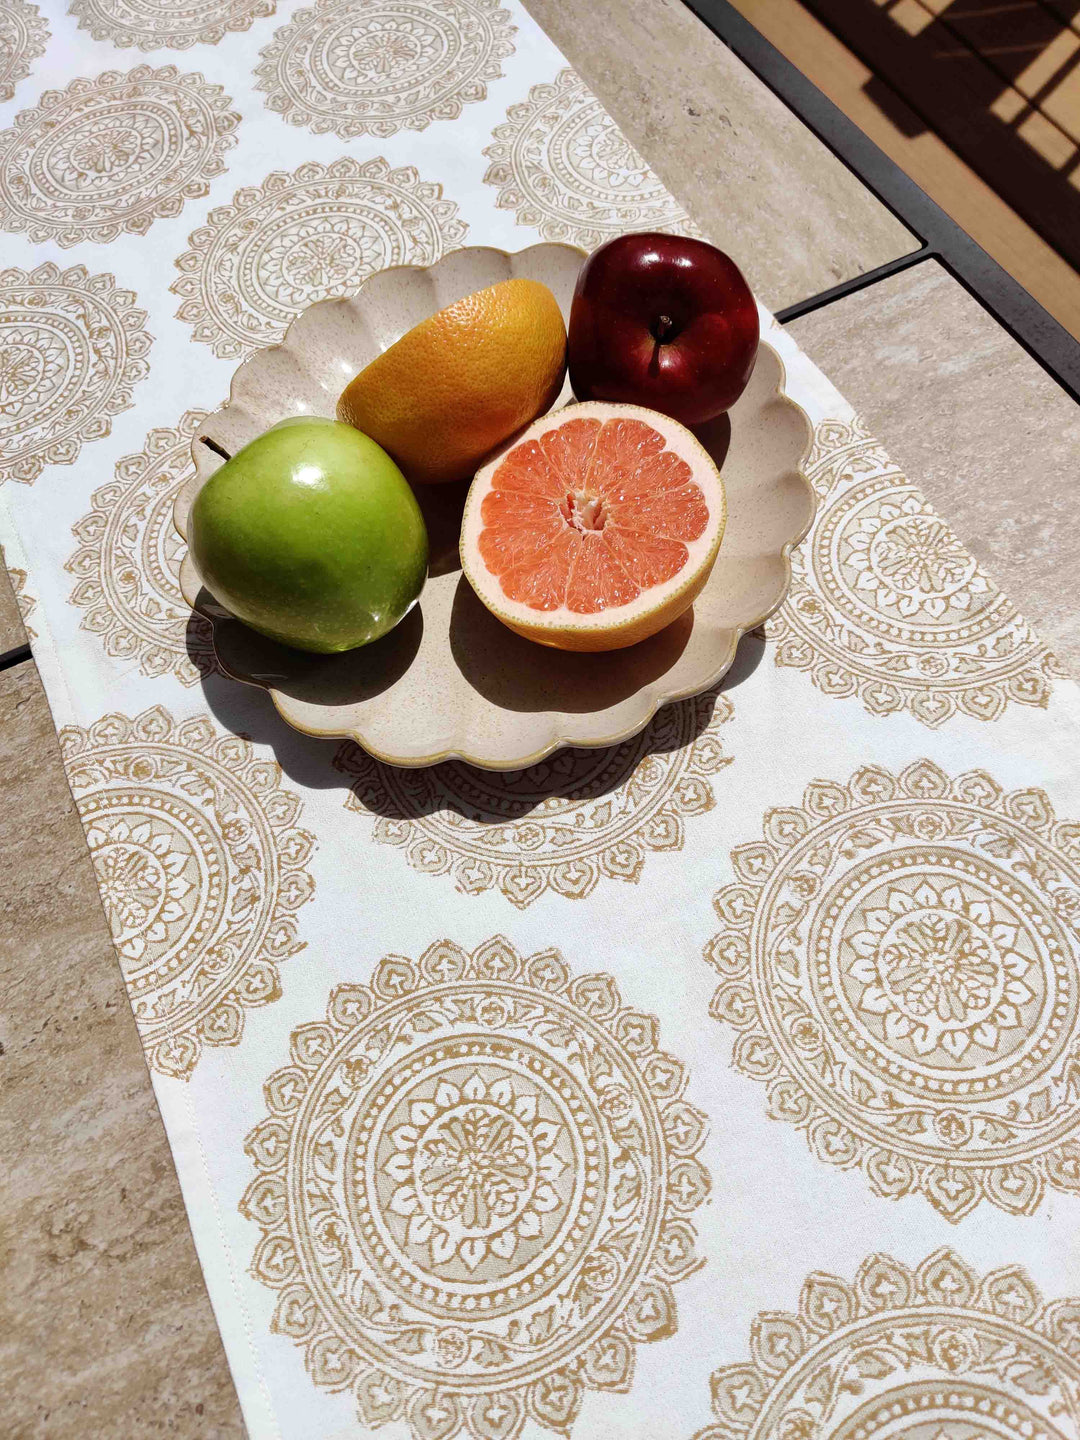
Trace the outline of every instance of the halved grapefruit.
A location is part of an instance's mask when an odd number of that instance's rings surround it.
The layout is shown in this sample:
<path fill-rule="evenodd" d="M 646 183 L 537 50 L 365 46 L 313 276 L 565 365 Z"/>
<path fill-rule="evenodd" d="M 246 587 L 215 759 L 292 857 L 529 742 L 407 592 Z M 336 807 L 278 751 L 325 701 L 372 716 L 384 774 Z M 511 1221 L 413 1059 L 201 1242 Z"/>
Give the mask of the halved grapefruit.
<path fill-rule="evenodd" d="M 727 514 L 721 474 L 703 446 L 679 423 L 656 412 L 630 405 L 591 402 L 572 405 L 535 421 L 513 445 L 478 471 L 468 495 L 461 532 L 461 557 L 464 573 L 483 604 L 512 630 L 540 644 L 574 651 L 601 651 L 631 646 L 669 625 L 690 606 L 707 581 L 720 546 Z"/>

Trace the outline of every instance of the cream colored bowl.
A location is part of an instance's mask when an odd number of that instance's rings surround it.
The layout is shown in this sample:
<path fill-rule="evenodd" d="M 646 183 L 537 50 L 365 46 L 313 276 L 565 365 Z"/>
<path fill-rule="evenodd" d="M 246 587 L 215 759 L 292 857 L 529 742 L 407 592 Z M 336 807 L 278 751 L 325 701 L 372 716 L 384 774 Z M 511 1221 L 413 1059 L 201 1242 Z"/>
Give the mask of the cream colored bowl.
<path fill-rule="evenodd" d="M 728 500 L 728 525 L 712 576 L 690 613 L 665 631 L 635 647 L 602 655 L 565 654 L 534 645 L 508 631 L 484 609 L 461 574 L 456 550 L 465 486 L 429 487 L 419 492 L 431 539 L 431 571 L 418 605 L 389 636 L 370 646 L 339 656 L 313 656 L 275 644 L 226 615 L 203 588 L 190 554 L 183 562 L 180 585 L 188 602 L 211 617 L 218 663 L 233 678 L 266 688 L 284 719 L 302 732 L 321 737 L 350 736 L 378 758 L 393 764 L 416 767 L 455 757 L 490 770 L 523 768 L 563 746 L 593 747 L 614 744 L 639 732 L 661 705 L 699 693 L 717 683 L 731 665 L 740 636 L 761 623 L 782 603 L 790 583 L 790 551 L 809 529 L 814 509 L 813 490 L 801 469 L 812 435 L 803 411 L 784 395 L 784 370 L 777 353 L 763 343 L 749 387 L 731 412 L 703 439 L 721 466 Z M 185 540 L 191 505 L 202 484 L 234 452 L 283 416 L 304 413 L 334 416 L 337 397 L 356 372 L 422 319 L 472 291 L 518 275 L 547 283 L 567 315 L 584 252 L 566 245 L 542 244 L 514 254 L 478 246 L 454 251 L 431 267 L 397 267 L 374 274 L 351 298 L 321 301 L 297 316 L 280 345 L 259 351 L 237 368 L 228 405 L 206 419 L 191 447 L 197 472 L 176 498 L 174 524 Z"/>

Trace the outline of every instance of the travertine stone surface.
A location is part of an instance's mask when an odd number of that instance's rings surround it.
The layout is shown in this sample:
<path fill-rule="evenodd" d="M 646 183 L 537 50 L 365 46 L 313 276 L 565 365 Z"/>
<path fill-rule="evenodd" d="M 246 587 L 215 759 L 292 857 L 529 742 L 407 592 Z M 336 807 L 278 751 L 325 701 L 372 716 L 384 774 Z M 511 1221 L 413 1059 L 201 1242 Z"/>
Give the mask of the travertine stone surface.
<path fill-rule="evenodd" d="M 791 323 L 789 330 L 861 415 L 895 460 L 928 497 L 1074 675 L 1080 675 L 1080 548 L 1077 535 L 1077 456 L 1080 452 L 1080 408 L 938 263 L 929 261 Z"/>
<path fill-rule="evenodd" d="M 24 1440 L 78 1437 L 239 1437 L 245 1432 L 186 1220 L 177 1180 L 96 887 L 90 858 L 61 765 L 53 725 L 34 665 L 26 661 L 0 674 L 0 859 L 5 877 L 0 925 L 0 1154 L 3 1158 L 0 1192 L 0 1364 L 4 1434 Z"/>
<path fill-rule="evenodd" d="M 523 0 L 528 10 L 563 52 L 666 185 L 708 235 L 734 257 L 765 304 L 777 310 L 918 248 L 918 241 L 679 0 Z"/>

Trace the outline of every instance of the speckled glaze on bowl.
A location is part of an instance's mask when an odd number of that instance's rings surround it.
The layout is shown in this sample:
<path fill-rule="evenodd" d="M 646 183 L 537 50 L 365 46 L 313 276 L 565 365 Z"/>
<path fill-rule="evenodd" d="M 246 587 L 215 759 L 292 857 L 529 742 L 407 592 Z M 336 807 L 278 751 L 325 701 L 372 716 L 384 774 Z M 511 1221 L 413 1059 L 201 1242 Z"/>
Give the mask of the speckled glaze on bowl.
<path fill-rule="evenodd" d="M 813 489 L 801 469 L 812 436 L 805 413 L 784 394 L 784 368 L 777 353 L 763 343 L 750 384 L 732 411 L 700 436 L 721 467 L 729 503 L 727 527 L 713 574 L 690 613 L 657 636 L 629 649 L 598 655 L 566 654 L 534 645 L 508 631 L 481 606 L 460 571 L 456 545 L 466 486 L 418 487 L 432 545 L 429 578 L 418 604 L 390 635 L 370 646 L 339 656 L 308 655 L 270 642 L 225 614 L 204 588 L 189 554 L 183 561 L 180 585 L 188 602 L 211 618 L 219 664 L 233 678 L 266 688 L 285 721 L 316 737 L 351 737 L 379 759 L 400 766 L 423 766 L 454 757 L 490 770 L 523 768 L 563 746 L 594 747 L 616 744 L 641 730 L 661 705 L 699 693 L 717 683 L 731 665 L 740 636 L 763 622 L 784 600 L 790 581 L 789 553 L 809 529 L 814 513 Z M 361 368 L 423 318 L 476 290 L 514 276 L 532 277 L 551 287 L 566 317 L 584 252 L 567 245 L 541 244 L 514 254 L 477 246 L 452 252 L 431 267 L 397 267 L 374 274 L 352 298 L 319 301 L 296 318 L 281 344 L 251 355 L 235 373 L 229 403 L 205 421 L 191 447 L 197 472 L 176 498 L 173 520 L 185 541 L 191 504 L 200 487 L 230 454 L 287 414 L 334 415 L 338 394 Z M 557 406 L 573 398 L 565 386 Z"/>

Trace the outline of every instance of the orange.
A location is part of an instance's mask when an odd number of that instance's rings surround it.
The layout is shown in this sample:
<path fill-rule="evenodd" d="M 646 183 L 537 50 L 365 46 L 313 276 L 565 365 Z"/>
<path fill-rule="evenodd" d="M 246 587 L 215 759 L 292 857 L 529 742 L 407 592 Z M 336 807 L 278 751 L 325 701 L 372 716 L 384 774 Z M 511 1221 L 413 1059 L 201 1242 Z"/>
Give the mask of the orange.
<path fill-rule="evenodd" d="M 562 314 L 551 290 L 537 281 L 516 277 L 467 296 L 418 324 L 371 363 L 349 385 L 338 400 L 338 418 L 356 427 L 388 451 L 412 482 L 431 483 L 470 478 L 486 455 L 551 405 L 561 389 L 565 367 L 566 333 Z"/>
<path fill-rule="evenodd" d="M 722 478 L 707 451 L 687 429 L 667 416 L 634 406 L 593 402 L 566 407 L 534 423 L 519 440 L 479 471 L 467 497 L 460 542 L 464 573 L 484 605 L 514 631 L 542 644 L 568 650 L 599 651 L 632 645 L 670 624 L 690 606 L 709 577 L 725 529 L 726 505 Z"/>

